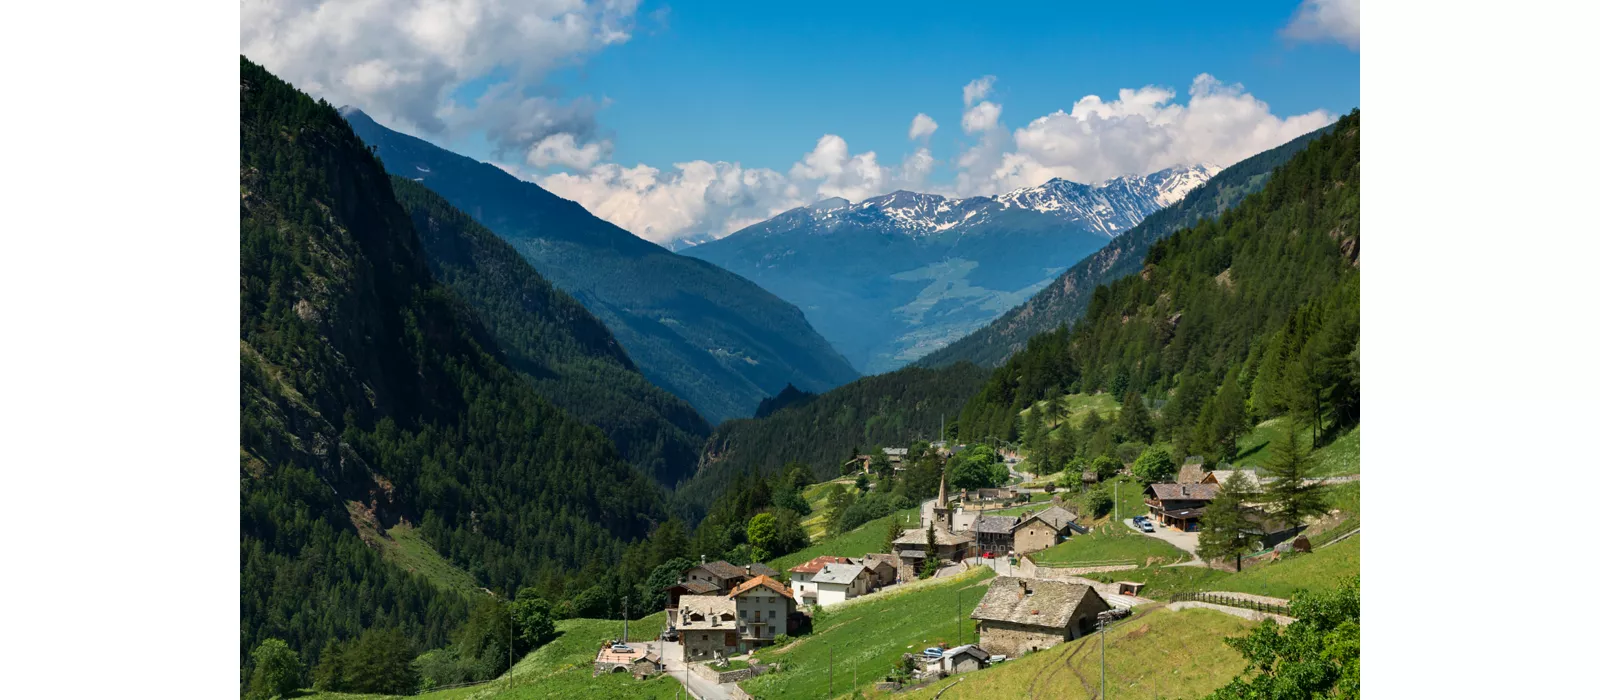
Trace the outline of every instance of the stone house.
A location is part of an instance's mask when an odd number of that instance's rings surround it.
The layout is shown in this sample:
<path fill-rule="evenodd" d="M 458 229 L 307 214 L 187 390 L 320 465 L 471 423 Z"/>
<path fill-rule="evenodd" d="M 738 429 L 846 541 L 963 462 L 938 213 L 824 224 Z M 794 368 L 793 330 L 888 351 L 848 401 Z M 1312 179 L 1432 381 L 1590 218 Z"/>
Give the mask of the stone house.
<path fill-rule="evenodd" d="M 946 650 L 940 661 L 940 670 L 947 676 L 978 670 L 985 666 L 990 655 L 978 645 L 968 644 Z"/>
<path fill-rule="evenodd" d="M 735 600 L 725 595 L 683 595 L 679 601 L 679 622 L 677 626 L 680 640 L 684 648 L 684 660 L 689 661 L 699 661 L 724 658 L 736 652 L 739 647 L 739 625 L 737 621 L 737 608 Z"/>
<path fill-rule="evenodd" d="M 831 556 L 820 556 L 789 569 L 790 586 L 794 597 L 799 604 L 806 605 L 818 605 L 817 594 L 817 587 L 813 580 L 816 575 L 828 564 L 837 563 L 851 563 L 850 558 Z"/>
<path fill-rule="evenodd" d="M 668 624 L 674 627 L 678 625 L 678 612 L 680 601 L 684 596 L 701 595 L 716 595 L 720 590 L 715 583 L 703 580 L 690 581 L 686 579 L 681 579 L 678 583 L 666 587 Z"/>
<path fill-rule="evenodd" d="M 710 562 L 702 555 L 700 564 L 686 571 L 681 579 L 685 583 L 710 583 L 716 585 L 718 592 L 725 593 L 742 583 L 757 576 L 779 577 L 780 573 L 758 562 L 740 567 L 721 560 Z"/>
<path fill-rule="evenodd" d="M 848 563 L 831 563 L 826 565 L 812 579 L 817 588 L 817 605 L 832 605 L 865 594 L 871 590 L 873 577 L 862 564 Z"/>
<path fill-rule="evenodd" d="M 893 554 L 901 560 L 900 580 L 916 579 L 924 560 L 931 555 L 943 562 L 959 562 L 969 557 L 973 540 L 971 536 L 951 533 L 935 526 L 935 551 L 931 553 L 926 551 L 926 530 L 909 530 L 893 542 Z"/>
<path fill-rule="evenodd" d="M 859 560 L 873 577 L 872 588 L 873 590 L 898 583 L 900 564 L 899 558 L 891 554 L 872 553 L 866 555 Z"/>
<path fill-rule="evenodd" d="M 1058 581 L 1003 576 L 993 579 L 985 596 L 970 616 L 977 621 L 980 647 L 989 653 L 1016 657 L 1086 635 L 1094 631 L 1099 613 L 1111 610 L 1109 606 L 1091 586 Z"/>
<path fill-rule="evenodd" d="M 1004 557 L 1013 550 L 1012 531 L 1021 519 L 1015 516 L 1002 516 L 980 515 L 973 523 L 973 532 L 978 556 L 987 555 L 995 557 Z"/>
<path fill-rule="evenodd" d="M 1026 554 L 1045 549 L 1065 540 L 1070 536 L 1071 526 L 1077 519 L 1076 514 L 1059 506 L 1051 506 L 1044 510 L 1022 517 L 1012 529 L 1012 548 L 1019 555 Z"/>
<path fill-rule="evenodd" d="M 788 634 L 788 621 L 791 613 L 795 612 L 794 597 L 782 583 L 771 577 L 762 575 L 745 582 L 729 592 L 728 597 L 734 601 L 739 623 L 738 647 L 741 652 L 764 646 L 770 645 L 777 636 Z"/>

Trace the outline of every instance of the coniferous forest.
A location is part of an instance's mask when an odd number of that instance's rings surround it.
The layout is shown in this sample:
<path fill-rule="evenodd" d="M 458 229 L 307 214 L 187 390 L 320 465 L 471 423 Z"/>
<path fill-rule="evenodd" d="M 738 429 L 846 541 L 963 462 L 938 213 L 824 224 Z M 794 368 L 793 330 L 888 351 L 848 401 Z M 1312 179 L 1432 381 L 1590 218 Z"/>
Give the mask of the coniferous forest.
<path fill-rule="evenodd" d="M 1027 427 L 1018 415 L 1037 401 L 1059 394 L 1109 392 L 1126 406 L 1150 399 L 1171 400 L 1161 426 L 1180 441 L 1197 434 L 1196 424 L 1217 421 L 1222 401 L 1232 404 L 1245 395 L 1257 421 L 1284 414 L 1311 428 L 1319 440 L 1359 421 L 1359 112 L 1353 112 L 1275 171 L 1265 187 L 1215 219 L 1207 219 L 1152 245 L 1139 273 L 1095 289 L 1082 320 L 1032 338 L 1025 349 L 1004 362 L 962 410 L 959 434 L 968 441 L 991 435 L 1013 440 Z"/>
<path fill-rule="evenodd" d="M 365 630 L 394 629 L 414 648 L 440 647 L 467 617 L 466 601 L 386 562 L 359 537 L 352 521 L 413 522 L 441 554 L 502 596 L 530 584 L 556 588 L 582 567 L 610 567 L 623 558 L 626 542 L 643 538 L 665 515 L 663 493 L 648 477 L 628 464 L 599 429 L 581 423 L 539 395 L 530 382 L 510 369 L 470 307 L 431 277 L 421 243 L 380 164 L 333 109 L 240 58 L 240 491 L 241 667 L 261 639 L 282 638 L 311 666 L 331 640 L 353 640 Z"/>

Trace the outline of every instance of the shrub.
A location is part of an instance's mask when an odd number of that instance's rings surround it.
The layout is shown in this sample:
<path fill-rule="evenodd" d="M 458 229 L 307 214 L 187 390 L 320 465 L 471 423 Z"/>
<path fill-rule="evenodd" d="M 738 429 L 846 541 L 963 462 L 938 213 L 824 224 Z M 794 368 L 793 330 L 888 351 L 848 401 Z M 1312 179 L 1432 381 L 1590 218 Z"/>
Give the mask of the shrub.
<path fill-rule="evenodd" d="M 290 694 L 300 686 L 302 667 L 298 654 L 283 641 L 275 638 L 268 638 L 260 643 L 252 653 L 254 667 L 250 679 L 248 697 L 264 699 Z"/>
<path fill-rule="evenodd" d="M 1135 477 L 1146 484 L 1171 480 L 1176 472 L 1176 468 L 1169 453 L 1165 449 L 1149 448 L 1142 452 L 1134 463 L 1131 471 Z"/>
<path fill-rule="evenodd" d="M 1094 488 L 1085 495 L 1085 507 L 1096 517 L 1102 517 L 1111 511 L 1113 504 L 1112 494 L 1102 485 Z"/>

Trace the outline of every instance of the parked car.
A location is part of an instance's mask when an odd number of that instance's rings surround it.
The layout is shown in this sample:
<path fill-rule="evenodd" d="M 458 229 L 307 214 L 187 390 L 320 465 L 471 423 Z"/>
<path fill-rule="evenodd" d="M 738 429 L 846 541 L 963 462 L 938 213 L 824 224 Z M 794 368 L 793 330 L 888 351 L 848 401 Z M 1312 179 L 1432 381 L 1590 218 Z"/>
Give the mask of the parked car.
<path fill-rule="evenodd" d="M 937 647 L 928 647 L 923 652 L 923 656 L 931 658 L 942 658 L 944 654 L 944 649 Z"/>
<path fill-rule="evenodd" d="M 1146 520 L 1139 523 L 1140 528 L 1142 532 L 1149 533 L 1153 533 L 1154 529 L 1153 525 L 1150 521 Z"/>
<path fill-rule="evenodd" d="M 1136 515 L 1131 518 L 1136 523 L 1142 523 L 1148 520 L 1148 517 L 1143 515 Z"/>

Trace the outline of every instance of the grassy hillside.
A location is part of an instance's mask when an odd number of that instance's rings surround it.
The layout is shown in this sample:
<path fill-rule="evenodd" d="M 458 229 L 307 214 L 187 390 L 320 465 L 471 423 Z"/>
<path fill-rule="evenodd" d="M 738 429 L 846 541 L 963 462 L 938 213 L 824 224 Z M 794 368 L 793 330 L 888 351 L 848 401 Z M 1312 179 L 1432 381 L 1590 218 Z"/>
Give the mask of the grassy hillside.
<path fill-rule="evenodd" d="M 596 678 L 591 676 L 594 656 L 602 642 L 622 636 L 623 623 L 617 620 L 574 619 L 557 622 L 559 637 L 529 654 L 516 663 L 509 688 L 505 676 L 491 682 L 471 687 L 423 693 L 416 697 L 432 700 L 535 700 L 582 697 L 591 700 L 672 698 L 681 688 L 679 681 L 663 676 L 644 682 L 637 681 L 627 674 L 609 674 Z M 665 613 L 658 613 L 630 623 L 629 641 L 645 641 L 654 637 L 665 623 Z M 386 696 L 331 693 L 315 693 L 305 697 L 314 700 L 373 700 Z"/>
<path fill-rule="evenodd" d="M 441 589 L 457 592 L 468 598 L 486 595 L 481 586 L 465 571 L 450 563 L 422 538 L 421 532 L 408 523 L 403 522 L 385 530 L 385 534 L 378 534 L 366 527 L 358 527 L 364 539 L 377 546 L 386 560 L 407 571 L 420 575 Z"/>
<path fill-rule="evenodd" d="M 1032 559 L 1040 565 L 1059 566 L 1091 566 L 1103 564 L 1133 563 L 1142 566 L 1176 563 L 1191 559 L 1189 554 L 1167 542 L 1132 531 L 1121 523 L 1107 523 L 1084 535 L 1073 534 L 1067 541 L 1031 555 Z"/>
<path fill-rule="evenodd" d="M 1225 684 L 1246 666 L 1243 658 L 1223 643 L 1223 637 L 1243 634 L 1253 623 L 1215 611 L 1195 609 L 1179 611 L 1155 608 L 1115 625 L 1104 635 L 1108 694 L 1118 698 L 1192 698 L 1201 696 Z M 920 700 L 938 697 L 942 700 L 993 698 L 1017 698 L 1084 699 L 1098 697 L 1100 677 L 1100 639 L 1092 635 L 986 669 L 935 682 L 928 687 L 893 697 Z M 869 697 L 891 697 L 886 693 L 873 693 Z"/>
<path fill-rule="evenodd" d="M 870 595 L 827 611 L 812 633 L 787 646 L 757 654 L 763 661 L 781 663 L 784 670 L 740 683 L 750 694 L 765 700 L 812 699 L 829 696 L 830 653 L 832 661 L 833 696 L 848 695 L 853 687 L 869 688 L 901 661 L 901 655 L 938 644 L 970 643 L 976 640 L 971 613 L 987 589 L 993 570 L 980 568 L 949 580 L 932 580 L 911 585 L 909 589 Z"/>
<path fill-rule="evenodd" d="M 1313 451 L 1310 457 L 1313 466 L 1325 469 L 1325 474 L 1331 476 L 1356 474 L 1360 472 L 1359 462 L 1360 448 L 1360 427 L 1358 425 L 1341 434 L 1332 442 Z M 1285 417 L 1276 417 L 1260 423 L 1247 435 L 1239 441 L 1239 455 L 1234 464 L 1246 466 L 1260 465 L 1272 459 L 1272 445 L 1280 443 L 1290 432 L 1290 420 Z M 1308 427 L 1297 431 L 1303 445 L 1311 445 L 1311 431 Z"/>
<path fill-rule="evenodd" d="M 1307 554 L 1290 555 L 1275 563 L 1258 565 L 1238 574 L 1196 567 L 1164 567 L 1129 573 L 1094 574 L 1087 577 L 1108 582 L 1116 580 L 1133 580 L 1147 583 L 1141 595 L 1163 600 L 1178 592 L 1199 591 L 1228 591 L 1287 598 L 1298 589 L 1319 592 L 1332 590 L 1341 578 L 1360 574 L 1360 534 Z"/>
<path fill-rule="evenodd" d="M 825 539 L 803 549 L 772 560 L 767 564 L 781 572 L 818 556 L 828 555 L 832 556 L 857 557 L 870 553 L 882 553 L 887 525 L 890 518 L 899 518 L 904 529 L 917 529 L 920 520 L 919 509 L 913 508 L 900 511 L 892 515 L 870 521 L 857 528 L 834 538 Z"/>

